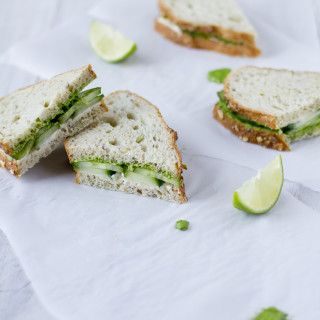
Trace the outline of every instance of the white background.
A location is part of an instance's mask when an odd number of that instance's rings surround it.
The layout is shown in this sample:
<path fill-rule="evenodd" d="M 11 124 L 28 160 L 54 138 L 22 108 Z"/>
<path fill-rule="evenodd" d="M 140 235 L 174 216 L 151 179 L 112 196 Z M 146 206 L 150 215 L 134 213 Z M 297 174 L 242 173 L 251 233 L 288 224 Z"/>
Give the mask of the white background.
<path fill-rule="evenodd" d="M 278 204 L 270 213 L 257 217 L 244 214 L 231 207 L 232 192 L 278 153 L 243 143 L 215 123 L 211 116 L 211 110 L 216 100 L 216 92 L 222 87 L 206 81 L 207 71 L 220 67 L 235 67 L 248 64 L 261 66 L 320 71 L 319 41 L 315 14 L 320 2 L 304 1 L 239 1 L 259 33 L 258 44 L 265 53 L 258 59 L 233 58 L 215 53 L 178 47 L 152 31 L 153 20 L 157 13 L 155 1 L 77 1 L 13 1 L 3 3 L 0 15 L 1 36 L 0 49 L 0 94 L 4 95 L 23 86 L 72 68 L 91 62 L 99 78 L 94 85 L 101 85 L 105 94 L 118 89 L 129 89 L 140 94 L 158 106 L 170 126 L 178 131 L 183 160 L 190 168 L 184 173 L 189 203 L 180 205 L 76 185 L 63 148 L 56 151 L 18 181 L 2 170 L 0 176 L 0 227 L 7 235 L 11 248 L 2 233 L 0 239 L 0 318 L 9 319 L 211 319 L 250 319 L 264 307 L 275 306 L 289 313 L 294 319 L 315 320 L 320 319 L 320 258 L 319 231 L 320 207 L 319 138 L 293 145 L 292 153 L 282 153 L 287 181 Z M 88 28 L 94 16 L 109 23 L 133 38 L 139 46 L 136 54 L 122 64 L 110 65 L 101 61 L 92 53 L 87 40 Z M 189 219 L 190 231 L 183 233 L 173 229 L 177 219 Z"/>

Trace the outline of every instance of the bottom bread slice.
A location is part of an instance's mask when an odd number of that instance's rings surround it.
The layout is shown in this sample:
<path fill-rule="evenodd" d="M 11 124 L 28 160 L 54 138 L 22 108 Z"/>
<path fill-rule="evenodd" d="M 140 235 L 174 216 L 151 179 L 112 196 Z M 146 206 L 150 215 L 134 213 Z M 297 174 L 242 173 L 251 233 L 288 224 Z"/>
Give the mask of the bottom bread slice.
<path fill-rule="evenodd" d="M 194 37 L 188 34 L 175 32 L 174 30 L 156 20 L 155 23 L 155 30 L 161 34 L 166 38 L 178 44 L 189 47 L 210 50 L 234 56 L 241 56 L 254 57 L 258 56 L 262 53 L 258 48 L 253 46 L 245 45 L 226 44 L 221 41 L 213 39 L 208 39 L 200 37 Z"/>
<path fill-rule="evenodd" d="M 87 127 L 91 124 L 97 122 L 107 109 L 103 101 L 102 101 L 91 107 L 72 120 L 70 120 L 66 123 L 61 125 L 59 129 L 41 145 L 39 149 L 33 151 L 29 154 L 20 160 L 16 160 L 6 153 L 0 147 L 0 167 L 2 167 L 17 177 L 19 177 L 23 174 L 29 169 L 33 167 L 42 158 L 46 157 L 62 143 L 66 137 L 74 135 L 81 131 Z"/>
<path fill-rule="evenodd" d="M 186 203 L 187 199 L 185 195 L 184 188 L 183 178 L 181 176 L 181 187 L 177 187 L 172 184 L 165 183 L 160 187 L 156 187 L 133 181 L 127 179 L 120 173 L 115 174 L 111 177 L 86 173 L 87 172 L 76 171 L 76 183 L 81 184 L 87 185 L 99 188 L 103 188 L 118 191 L 150 197 L 156 197 L 160 199 L 182 203 Z"/>
<path fill-rule="evenodd" d="M 281 151 L 290 151 L 290 148 L 283 134 L 274 134 L 270 132 L 251 129 L 246 127 L 239 122 L 229 117 L 220 109 L 217 103 L 213 109 L 213 117 L 227 129 L 240 138 L 242 141 L 257 144 L 264 147 Z"/>

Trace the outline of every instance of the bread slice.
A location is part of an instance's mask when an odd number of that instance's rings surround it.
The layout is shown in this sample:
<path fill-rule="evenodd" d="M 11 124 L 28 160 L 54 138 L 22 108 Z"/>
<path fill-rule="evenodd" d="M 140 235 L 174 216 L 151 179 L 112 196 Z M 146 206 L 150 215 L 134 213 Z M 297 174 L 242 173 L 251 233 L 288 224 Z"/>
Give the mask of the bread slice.
<path fill-rule="evenodd" d="M 176 145 L 177 134 L 165 123 L 158 109 L 149 102 L 135 94 L 128 91 L 118 91 L 107 96 L 104 100 L 109 110 L 98 124 L 91 126 L 73 137 L 66 139 L 65 146 L 69 159 L 76 171 L 76 182 L 82 184 L 143 195 L 183 203 L 187 200 L 182 175 L 182 160 Z M 78 169 L 80 164 L 89 163 L 98 167 L 113 166 L 119 167 L 121 171 L 111 171 L 108 175 L 103 172 L 96 173 L 97 169 L 89 170 Z M 157 177 L 156 182 L 160 178 L 159 186 L 144 180 L 145 175 L 147 179 Z M 132 179 L 131 173 L 137 173 L 140 177 Z M 162 180 L 163 176 L 166 181 Z"/>
<path fill-rule="evenodd" d="M 272 129 L 280 129 L 290 124 L 295 123 L 305 117 L 309 116 L 320 108 L 320 73 L 314 72 L 293 71 L 247 66 L 236 69 L 229 73 L 224 83 L 224 96 L 228 100 L 230 109 L 246 117 Z"/>
<path fill-rule="evenodd" d="M 169 39 L 179 44 L 184 45 L 189 47 L 200 48 L 217 51 L 231 55 L 250 56 L 254 57 L 260 55 L 261 51 L 257 48 L 255 43 L 257 36 L 256 32 L 237 4 L 232 0 L 159 0 L 159 5 L 162 15 L 156 19 L 155 25 L 155 29 Z"/>
<path fill-rule="evenodd" d="M 77 133 L 84 128 L 98 119 L 99 116 L 106 111 L 106 105 L 102 102 L 98 102 L 103 96 L 96 96 L 85 104 L 79 105 L 79 110 L 62 121 L 61 116 L 73 110 L 71 107 L 82 101 L 80 97 L 85 95 L 80 91 L 96 77 L 90 64 L 81 68 L 64 73 L 54 77 L 50 80 L 46 80 L 16 91 L 8 95 L 0 100 L 0 154 L 1 166 L 5 168 L 17 177 L 24 173 L 42 158 L 46 156 L 54 150 L 58 144 L 62 142 L 68 135 Z M 30 148 L 26 148 L 29 144 Z"/>
<path fill-rule="evenodd" d="M 213 117 L 226 128 L 238 136 L 244 141 L 258 144 L 265 147 L 283 151 L 290 151 L 289 143 L 295 141 L 320 135 L 320 73 L 282 70 L 252 67 L 243 67 L 230 72 L 224 82 L 224 91 L 219 93 L 220 101 L 213 109 Z"/>

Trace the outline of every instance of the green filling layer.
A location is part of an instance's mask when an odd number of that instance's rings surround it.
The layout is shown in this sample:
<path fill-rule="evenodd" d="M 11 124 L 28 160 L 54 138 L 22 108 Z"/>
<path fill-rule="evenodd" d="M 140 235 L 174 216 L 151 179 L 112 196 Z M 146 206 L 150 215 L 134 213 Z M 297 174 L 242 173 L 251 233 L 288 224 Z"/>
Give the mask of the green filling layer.
<path fill-rule="evenodd" d="M 270 308 L 266 309 L 265 309 L 258 315 L 252 320 L 288 320 L 288 314 L 285 313 L 273 307 Z"/>
<path fill-rule="evenodd" d="M 190 31 L 186 30 L 181 30 L 182 32 L 187 34 L 193 37 L 201 37 L 207 39 L 213 38 L 217 40 L 226 44 L 239 45 L 244 45 L 244 42 L 237 42 L 220 37 L 215 35 L 203 33 L 201 32 Z"/>
<path fill-rule="evenodd" d="M 55 131 L 59 129 L 60 125 L 67 122 L 69 120 L 75 118 L 79 114 L 84 111 L 91 106 L 100 101 L 104 97 L 101 93 L 101 88 L 95 88 L 81 92 L 78 90 L 73 92 L 68 100 L 59 106 L 59 112 L 55 114 L 50 118 L 41 123 L 39 117 L 36 121 L 38 122 L 36 127 L 30 135 L 29 135 L 15 147 L 11 156 L 17 160 L 21 159 L 32 151 L 32 150 L 37 148 L 51 136 Z"/>
<path fill-rule="evenodd" d="M 307 119 L 296 123 L 290 124 L 277 130 L 272 129 L 256 122 L 245 117 L 236 112 L 231 111 L 228 107 L 228 101 L 225 99 L 223 90 L 218 92 L 219 100 L 219 106 L 225 115 L 234 120 L 240 123 L 249 129 L 257 130 L 272 133 L 277 135 L 282 134 L 286 136 L 290 141 L 299 140 L 306 136 L 312 136 L 316 131 L 320 130 L 320 109 Z"/>
<path fill-rule="evenodd" d="M 170 172 L 166 171 L 159 171 L 151 164 L 142 165 L 137 163 L 109 162 L 102 159 L 97 158 L 95 159 L 82 159 L 72 163 L 73 169 L 76 170 L 83 171 L 94 174 L 106 174 L 110 177 L 117 172 L 123 173 L 125 177 L 138 181 L 139 176 L 140 178 L 140 182 L 145 182 L 151 184 L 148 182 L 153 182 L 154 185 L 161 186 L 164 182 L 173 184 L 178 187 L 182 186 L 181 185 L 181 178 L 174 175 Z"/>

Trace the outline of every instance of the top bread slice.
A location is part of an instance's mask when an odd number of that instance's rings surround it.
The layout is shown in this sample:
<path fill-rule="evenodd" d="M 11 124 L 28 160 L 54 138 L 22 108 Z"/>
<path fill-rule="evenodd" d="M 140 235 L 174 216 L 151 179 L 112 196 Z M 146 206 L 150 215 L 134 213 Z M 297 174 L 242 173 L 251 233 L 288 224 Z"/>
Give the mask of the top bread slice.
<path fill-rule="evenodd" d="M 279 129 L 296 122 L 310 115 L 320 108 L 320 73 L 260 68 L 248 66 L 239 68 L 232 71 L 225 80 L 224 85 L 224 95 L 228 102 L 228 107 L 232 110 L 246 117 L 272 129 Z"/>
<path fill-rule="evenodd" d="M 0 99 L 0 147 L 8 154 L 12 154 L 15 146 L 35 131 L 39 122 L 44 122 L 50 119 L 59 112 L 61 105 L 69 100 L 78 93 L 96 77 L 90 64 L 81 68 L 58 75 L 48 80 L 43 81 L 16 91 Z"/>
<path fill-rule="evenodd" d="M 104 115 L 98 124 L 89 127 L 75 136 L 68 138 L 65 144 L 70 162 L 93 158 L 97 158 L 118 163 L 138 163 L 142 165 L 148 165 L 152 164 L 157 170 L 171 172 L 175 177 L 180 177 L 182 170 L 182 160 L 175 143 L 177 138 L 176 132 L 169 128 L 163 119 L 158 109 L 149 102 L 135 94 L 128 91 L 118 91 L 107 96 L 104 100 L 105 104 L 108 106 L 109 112 Z"/>
<path fill-rule="evenodd" d="M 234 0 L 159 0 L 159 7 L 162 13 L 182 29 L 190 31 L 202 32 L 202 33 L 215 35 L 232 41 L 239 42 L 241 41 L 248 45 L 254 46 L 257 35 L 253 27 Z"/>

